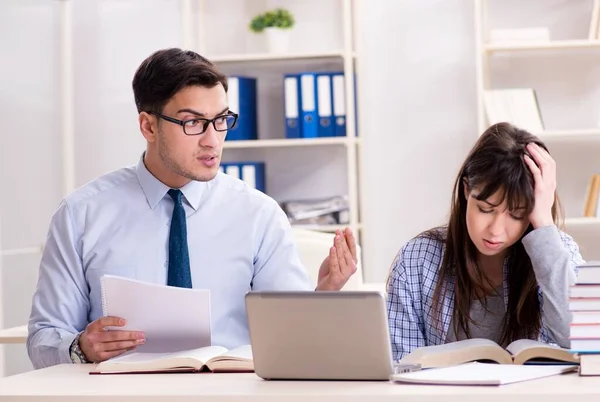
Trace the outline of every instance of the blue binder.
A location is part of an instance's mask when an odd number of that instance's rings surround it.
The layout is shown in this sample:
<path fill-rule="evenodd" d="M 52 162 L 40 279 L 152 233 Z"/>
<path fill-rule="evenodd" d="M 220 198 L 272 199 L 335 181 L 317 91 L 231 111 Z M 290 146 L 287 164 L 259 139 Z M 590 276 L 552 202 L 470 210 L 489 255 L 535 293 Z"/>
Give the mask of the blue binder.
<path fill-rule="evenodd" d="M 316 75 L 317 87 L 317 104 L 318 126 L 318 137 L 331 137 L 335 135 L 335 127 L 333 119 L 333 96 L 332 73 L 319 73 Z"/>
<path fill-rule="evenodd" d="M 229 141 L 240 140 L 255 140 L 258 138 L 257 115 L 257 81 L 255 77 L 231 76 L 228 79 L 228 97 L 229 107 L 231 111 L 238 113 L 239 117 L 235 127 L 229 130 L 225 140 Z"/>
<path fill-rule="evenodd" d="M 318 135 L 317 97 L 316 73 L 302 73 L 300 76 L 300 85 L 301 101 L 300 114 L 302 121 L 301 125 L 302 137 L 305 138 L 316 138 Z"/>
<path fill-rule="evenodd" d="M 245 162 L 240 164 L 241 179 L 250 187 L 258 190 L 264 193 L 266 192 L 265 175 L 265 164 L 262 162 Z"/>
<path fill-rule="evenodd" d="M 299 138 L 302 136 L 301 125 L 302 127 L 300 116 L 300 83 L 299 76 L 295 74 L 289 74 L 284 76 L 284 103 L 285 125 L 285 138 Z"/>
<path fill-rule="evenodd" d="M 334 135 L 338 137 L 346 136 L 346 104 L 345 81 L 344 72 L 332 73 L 332 94 L 333 104 L 334 126 Z"/>
<path fill-rule="evenodd" d="M 224 173 L 243 181 L 250 187 L 258 190 L 266 194 L 265 166 L 265 162 L 258 162 L 246 161 L 244 162 L 230 162 L 221 164 L 220 170 Z"/>

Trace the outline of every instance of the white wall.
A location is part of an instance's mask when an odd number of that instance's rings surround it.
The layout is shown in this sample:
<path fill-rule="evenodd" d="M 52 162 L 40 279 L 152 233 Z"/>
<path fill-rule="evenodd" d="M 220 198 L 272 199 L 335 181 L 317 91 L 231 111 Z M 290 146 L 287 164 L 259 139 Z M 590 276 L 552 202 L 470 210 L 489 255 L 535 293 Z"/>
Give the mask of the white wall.
<path fill-rule="evenodd" d="M 10 0 L 0 2 L 0 47 L 2 54 L 0 65 L 0 114 L 2 125 L 0 136 L 0 184 L 1 188 L 0 207 L 2 245 L 4 249 L 18 249 L 42 244 L 50 217 L 61 199 L 61 180 L 60 109 L 58 87 L 59 72 L 56 45 L 58 37 L 58 2 L 35 0 Z M 0 313 L 3 317 L 3 324 L 8 327 L 25 324 L 29 313 L 31 298 L 37 274 L 39 255 L 2 256 L 2 282 L 0 286 Z M 23 345 L 6 345 L 5 350 L 7 375 L 30 368 Z"/>
<path fill-rule="evenodd" d="M 135 71 L 141 62 L 154 51 L 166 47 L 181 46 L 179 0 L 75 0 L 73 9 L 74 33 L 74 76 L 75 117 L 76 185 L 80 186 L 100 175 L 123 166 L 137 163 L 146 143 L 138 129 L 136 108 L 134 102 L 131 84 Z"/>
<path fill-rule="evenodd" d="M 421 231 L 444 222 L 456 170 L 476 136 L 475 72 L 473 7 L 472 2 L 463 0 L 411 1 L 378 0 L 364 5 L 358 16 L 361 27 L 358 48 L 360 54 L 361 100 L 359 107 L 365 141 L 363 152 L 364 235 L 365 271 L 368 280 L 381 281 L 385 279 L 394 256 L 402 244 Z"/>
<path fill-rule="evenodd" d="M 474 10 L 473 2 L 464 0 L 412 1 L 377 0 L 364 3 L 358 17 L 361 27 L 359 45 L 362 86 L 361 120 L 365 124 L 364 169 L 364 230 L 365 268 L 369 280 L 385 280 L 395 254 L 404 243 L 420 232 L 445 221 L 450 203 L 452 185 L 459 167 L 478 135 L 476 121 Z M 494 57 L 492 84 L 496 87 L 521 85 L 536 88 L 546 129 L 589 128 L 596 126 L 600 115 L 600 77 L 598 73 L 599 49 L 577 51 L 512 54 L 508 57 Z M 490 28 L 549 26 L 554 39 L 586 38 L 591 12 L 592 0 L 537 0 L 525 2 L 514 0 L 490 0 Z M 572 145 L 558 142 L 548 142 L 558 165 L 559 194 L 562 198 L 567 216 L 581 216 L 586 185 L 592 173 L 600 171 L 600 160 L 596 157 L 600 143 Z"/>
<path fill-rule="evenodd" d="M 363 245 L 365 278 L 374 281 L 384 280 L 393 257 L 403 243 L 419 232 L 445 220 L 455 173 L 478 134 L 476 128 L 474 30 L 473 2 L 469 0 L 363 0 L 356 18 L 358 23 L 360 119 L 363 144 Z M 61 197 L 58 44 L 58 2 L 43 0 L 8 0 L 0 3 L 0 46 L 2 50 L 0 112 L 4 129 L 0 132 L 1 238 L 5 248 L 30 247 L 44 240 L 49 220 Z M 156 48 L 182 45 L 179 0 L 74 0 L 76 182 L 78 186 L 108 171 L 136 162 L 145 145 L 136 123 L 131 81 L 138 64 Z M 598 121 L 600 74 L 593 74 L 591 60 L 598 60 L 597 49 L 563 54 L 541 53 L 494 63 L 494 83 L 498 85 L 533 85 L 540 92 L 542 112 L 551 128 L 587 126 Z M 208 3 L 204 39 L 208 52 L 264 51 L 264 42 L 245 31 L 251 15 L 260 8 L 257 4 L 288 5 L 297 17 L 294 50 L 307 50 L 313 42 L 323 51 L 341 46 L 340 24 L 333 18 L 339 8 L 337 0 L 319 1 L 265 0 L 261 3 L 241 0 L 228 0 Z M 313 186 L 321 196 L 347 191 L 343 175 L 344 152 L 332 146 L 318 150 L 283 151 L 226 151 L 225 159 L 266 158 L 273 172 L 283 172 L 293 179 L 285 183 L 271 173 L 267 184 L 277 197 L 302 195 L 305 186 Z M 587 31 L 591 0 L 537 0 L 524 4 L 515 0 L 494 0 L 492 26 L 503 27 L 550 24 L 556 37 L 582 37 Z M 3 284 L 0 288 L 5 326 L 25 324 L 36 279 L 39 256 L 4 257 Z M 570 216 L 579 215 L 585 185 L 592 169 L 600 169 L 591 147 L 550 145 L 559 163 L 559 186 Z M 22 345 L 7 348 L 7 373 L 15 373 L 30 368 Z M 266 138 L 279 135 L 265 113 L 279 113 L 277 104 L 267 97 L 259 118 Z M 310 63 L 305 65 L 268 66 L 267 76 L 273 76 L 288 68 L 341 68 L 341 63 L 323 67 Z M 232 64 L 221 67 L 226 73 L 252 73 L 262 66 L 244 67 Z M 319 170 L 307 173 L 293 167 L 311 159 Z M 581 168 L 568 161 L 574 152 L 585 152 Z M 230 9 L 226 19 L 218 10 Z M 587 169 L 580 177 L 575 176 L 578 169 Z M 276 92 L 278 83 L 267 83 Z M 322 178 L 315 186 L 310 180 Z"/>

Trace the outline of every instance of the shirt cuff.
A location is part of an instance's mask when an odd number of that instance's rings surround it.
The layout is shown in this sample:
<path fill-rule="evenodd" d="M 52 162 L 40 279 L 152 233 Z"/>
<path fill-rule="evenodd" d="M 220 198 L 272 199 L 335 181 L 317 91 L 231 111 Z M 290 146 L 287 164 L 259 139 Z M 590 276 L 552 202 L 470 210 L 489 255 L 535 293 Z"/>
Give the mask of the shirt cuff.
<path fill-rule="evenodd" d="M 60 363 L 67 363 L 72 364 L 73 362 L 70 355 L 70 347 L 75 338 L 77 334 L 68 333 L 62 335 L 58 350 L 58 354 L 59 354 L 58 358 Z"/>

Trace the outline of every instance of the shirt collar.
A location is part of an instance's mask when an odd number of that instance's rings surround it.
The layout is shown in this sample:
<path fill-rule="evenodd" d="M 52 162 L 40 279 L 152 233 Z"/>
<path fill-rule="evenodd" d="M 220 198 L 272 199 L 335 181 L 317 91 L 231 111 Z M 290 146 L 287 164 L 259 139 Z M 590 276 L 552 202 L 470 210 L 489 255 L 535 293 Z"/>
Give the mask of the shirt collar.
<path fill-rule="evenodd" d="M 143 153 L 136 167 L 136 172 L 139 182 L 144 193 L 149 206 L 152 210 L 166 194 L 170 188 L 155 177 L 146 167 L 144 161 L 144 155 Z M 195 211 L 199 208 L 201 199 L 205 189 L 207 188 L 207 182 L 196 181 L 192 180 L 186 185 L 180 189 L 188 203 Z"/>

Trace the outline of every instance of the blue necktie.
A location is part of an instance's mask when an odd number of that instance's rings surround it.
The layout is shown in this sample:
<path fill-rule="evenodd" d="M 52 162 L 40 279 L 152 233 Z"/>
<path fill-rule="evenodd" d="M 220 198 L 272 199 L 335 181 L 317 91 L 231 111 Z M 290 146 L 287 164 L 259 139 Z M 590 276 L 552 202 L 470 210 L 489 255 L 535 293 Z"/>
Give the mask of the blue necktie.
<path fill-rule="evenodd" d="M 174 201 L 174 206 L 170 228 L 169 243 L 169 253 L 168 276 L 167 285 L 171 286 L 187 288 L 192 288 L 192 284 L 190 268 L 188 246 L 187 241 L 186 216 L 182 201 L 182 194 L 180 190 L 170 189 L 168 193 Z"/>

